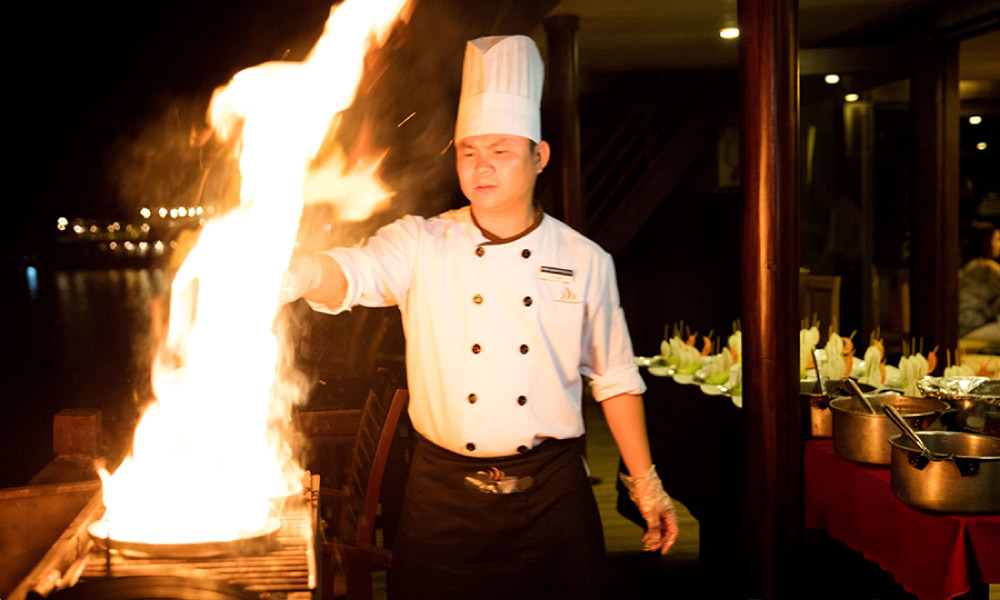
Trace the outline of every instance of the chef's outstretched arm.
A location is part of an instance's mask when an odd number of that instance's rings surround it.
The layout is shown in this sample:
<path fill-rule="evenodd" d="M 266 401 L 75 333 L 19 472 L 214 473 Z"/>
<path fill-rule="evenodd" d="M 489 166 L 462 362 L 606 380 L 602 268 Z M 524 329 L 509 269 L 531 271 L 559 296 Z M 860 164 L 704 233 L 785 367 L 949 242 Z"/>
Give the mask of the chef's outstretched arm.
<path fill-rule="evenodd" d="M 645 416 L 642 397 L 634 394 L 619 394 L 601 402 L 606 420 L 619 448 L 623 460 L 631 476 L 621 476 L 632 499 L 647 522 L 647 530 L 643 538 L 645 549 L 667 553 L 676 540 L 679 532 L 674 505 L 664 490 L 651 458 L 645 421 Z"/>
<path fill-rule="evenodd" d="M 293 301 L 301 297 L 309 301 L 336 307 L 342 303 L 347 293 L 348 283 L 340 264 L 330 256 L 319 254 L 292 259 L 287 270 L 283 276 L 279 298 L 281 304 Z"/>

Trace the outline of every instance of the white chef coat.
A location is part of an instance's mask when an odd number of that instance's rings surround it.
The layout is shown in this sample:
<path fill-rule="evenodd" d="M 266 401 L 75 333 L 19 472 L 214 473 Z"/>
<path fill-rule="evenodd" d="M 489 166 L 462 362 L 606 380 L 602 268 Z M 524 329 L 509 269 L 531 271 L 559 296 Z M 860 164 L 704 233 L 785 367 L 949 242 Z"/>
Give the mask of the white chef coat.
<path fill-rule="evenodd" d="M 536 228 L 514 241 L 491 242 L 475 224 L 469 206 L 426 219 L 410 215 L 382 228 L 361 246 L 326 251 L 342 266 L 349 286 L 342 306 L 330 307 L 313 304 L 313 308 L 335 314 L 354 306 L 399 306 L 407 342 L 406 355 L 411 421 L 416 430 L 432 442 L 452 452 L 475 457 L 507 456 L 532 448 L 547 438 L 574 438 L 585 433 L 581 407 L 582 375 L 589 377 L 594 398 L 600 401 L 622 393 L 641 394 L 646 388 L 633 361 L 632 347 L 620 303 L 612 258 L 600 247 L 552 216 L 544 215 Z"/>

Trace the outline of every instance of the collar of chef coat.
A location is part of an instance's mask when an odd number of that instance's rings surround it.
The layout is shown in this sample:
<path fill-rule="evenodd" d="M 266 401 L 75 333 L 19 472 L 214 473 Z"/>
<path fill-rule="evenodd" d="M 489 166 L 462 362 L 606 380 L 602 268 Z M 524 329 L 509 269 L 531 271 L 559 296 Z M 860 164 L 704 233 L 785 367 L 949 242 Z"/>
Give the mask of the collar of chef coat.
<path fill-rule="evenodd" d="M 526 229 L 520 233 L 508 238 L 501 238 L 482 227 L 479 223 L 470 207 L 470 215 L 473 223 L 487 241 L 478 245 L 483 246 L 504 244 L 519 240 L 530 234 L 540 226 L 544 217 L 544 212 L 536 202 L 533 202 L 534 216 L 532 224 Z"/>

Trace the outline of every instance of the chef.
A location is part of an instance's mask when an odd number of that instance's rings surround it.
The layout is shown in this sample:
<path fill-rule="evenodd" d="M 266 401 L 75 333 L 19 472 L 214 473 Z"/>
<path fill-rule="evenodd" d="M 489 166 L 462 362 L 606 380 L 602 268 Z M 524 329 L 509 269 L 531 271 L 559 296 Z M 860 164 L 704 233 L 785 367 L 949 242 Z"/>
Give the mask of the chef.
<path fill-rule="evenodd" d="M 646 388 L 635 367 L 611 257 L 596 244 L 544 212 L 533 199 L 534 182 L 549 160 L 550 146 L 541 138 L 540 107 L 544 67 L 535 43 L 526 36 L 494 36 L 467 42 L 455 138 L 459 184 L 470 205 L 432 218 L 405 217 L 385 227 L 359 247 L 334 249 L 292 262 L 283 285 L 283 299 L 304 296 L 315 309 L 335 314 L 356 306 L 399 306 L 405 333 L 410 418 L 417 435 L 390 572 L 390 590 L 396 598 L 476 598 L 595 597 L 602 593 L 603 531 L 584 458 L 583 381 L 601 406 L 630 474 L 625 482 L 647 523 L 644 548 L 666 553 L 677 538 L 676 514 L 651 462 L 641 395 Z"/>

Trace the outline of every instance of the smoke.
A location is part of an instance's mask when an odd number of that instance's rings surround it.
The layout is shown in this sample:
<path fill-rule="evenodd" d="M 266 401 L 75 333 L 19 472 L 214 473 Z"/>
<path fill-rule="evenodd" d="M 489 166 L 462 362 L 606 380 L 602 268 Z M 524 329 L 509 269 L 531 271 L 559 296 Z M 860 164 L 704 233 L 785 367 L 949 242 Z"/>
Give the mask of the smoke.
<path fill-rule="evenodd" d="M 151 111 L 154 116 L 120 137 L 108 154 L 110 160 L 109 171 L 114 174 L 121 208 L 126 215 L 137 215 L 141 207 L 148 207 L 155 212 L 158 207 L 198 206 L 209 205 L 222 206 L 238 201 L 239 182 L 237 169 L 231 153 L 213 143 L 197 146 L 192 143 L 199 132 L 199 124 L 203 123 L 207 99 L 200 100 L 186 97 L 176 97 L 160 101 L 158 108 Z"/>
<path fill-rule="evenodd" d="M 320 150 L 321 157 L 337 148 L 350 160 L 385 153 L 377 175 L 395 194 L 387 207 L 361 222 L 342 221 L 335 207 L 328 205 L 306 206 L 299 234 L 299 252 L 308 253 L 335 246 L 354 244 L 375 232 L 377 228 L 407 214 L 430 216 L 462 204 L 454 166 L 454 152 L 451 145 L 460 86 L 462 56 L 466 37 L 453 21 L 454 14 L 431 2 L 419 6 L 409 22 L 398 26 L 390 35 L 383 46 L 372 49 L 366 58 L 364 74 L 354 103 L 340 114 L 337 134 Z"/>

